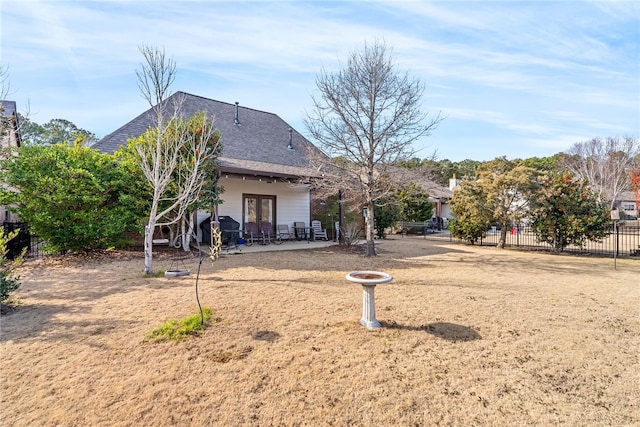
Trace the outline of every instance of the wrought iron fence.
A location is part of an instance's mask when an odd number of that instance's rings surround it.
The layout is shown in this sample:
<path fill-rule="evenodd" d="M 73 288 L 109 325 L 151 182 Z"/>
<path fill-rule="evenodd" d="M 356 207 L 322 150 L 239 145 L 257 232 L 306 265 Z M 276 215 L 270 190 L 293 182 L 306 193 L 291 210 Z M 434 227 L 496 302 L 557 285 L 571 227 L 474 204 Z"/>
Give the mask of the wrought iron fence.
<path fill-rule="evenodd" d="M 18 230 L 18 235 L 7 243 L 7 258 L 12 259 L 21 254 L 24 249 L 25 252 L 24 256 L 27 258 L 40 258 L 46 255 L 44 251 L 43 252 L 44 241 L 38 236 L 30 232 L 28 224 L 24 222 L 3 222 L 3 228 L 5 235 L 13 231 Z"/>
<path fill-rule="evenodd" d="M 15 231 L 19 231 L 17 235 L 6 243 L 6 250 L 7 248 L 6 257 L 9 259 L 14 259 L 20 255 L 24 249 L 29 250 L 31 236 L 28 225 L 23 222 L 5 222 L 3 224 L 3 230 L 5 236 Z"/>
<path fill-rule="evenodd" d="M 622 221 L 606 230 L 606 236 L 601 242 L 587 241 L 584 247 L 572 246 L 565 247 L 563 252 L 568 252 L 584 254 L 594 254 L 615 257 L 634 257 L 640 259 L 640 220 Z M 25 223 L 3 222 L 4 233 L 19 229 L 19 235 L 8 243 L 9 254 L 19 254 L 23 248 L 27 248 L 25 256 L 31 258 L 40 258 L 46 255 L 43 249 L 45 242 L 39 237 L 29 232 L 29 226 Z M 506 246 L 511 247 L 552 251 L 553 247 L 549 243 L 539 242 L 530 227 L 520 226 L 507 231 Z M 452 236 L 447 229 L 426 228 L 420 227 L 415 229 L 415 234 L 421 235 L 425 239 L 459 243 L 466 243 Z M 486 234 L 477 244 L 488 246 L 497 246 L 502 231 L 496 228 L 489 230 Z"/>
<path fill-rule="evenodd" d="M 606 237 L 599 242 L 589 241 L 582 247 L 571 245 L 567 247 L 562 251 L 583 254 L 594 254 L 615 257 L 640 257 L 640 221 L 623 221 L 606 229 Z M 552 245 L 543 242 L 539 242 L 529 226 L 519 226 L 507 231 L 505 247 L 545 250 L 553 251 Z M 493 228 L 476 243 L 480 245 L 497 246 L 500 236 L 501 230 Z M 442 230 L 431 234 L 426 234 L 424 238 L 460 243 L 464 242 L 452 236 L 448 230 Z"/>
<path fill-rule="evenodd" d="M 58 253 L 45 252 L 43 249 L 45 245 L 45 241 L 39 236 L 31 234 L 31 236 L 29 249 L 25 257 L 34 258 L 41 258 L 47 255 L 58 255 Z"/>

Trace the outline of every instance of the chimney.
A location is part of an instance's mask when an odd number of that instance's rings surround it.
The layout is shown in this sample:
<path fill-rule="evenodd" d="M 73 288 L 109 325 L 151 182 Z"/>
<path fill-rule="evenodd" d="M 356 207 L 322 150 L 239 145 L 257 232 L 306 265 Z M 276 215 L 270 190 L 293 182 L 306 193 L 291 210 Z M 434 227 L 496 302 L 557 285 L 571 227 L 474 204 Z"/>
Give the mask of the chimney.
<path fill-rule="evenodd" d="M 239 120 L 239 102 L 236 101 L 235 104 L 235 113 L 234 124 L 239 127 L 241 124 Z"/>
<path fill-rule="evenodd" d="M 288 148 L 289 150 L 293 150 L 292 139 L 292 129 L 290 128 L 288 129 L 289 133 L 289 137 Z"/>
<path fill-rule="evenodd" d="M 456 174 L 454 173 L 452 178 L 450 179 L 449 180 L 449 190 L 452 191 L 459 185 L 460 180 L 456 178 Z"/>

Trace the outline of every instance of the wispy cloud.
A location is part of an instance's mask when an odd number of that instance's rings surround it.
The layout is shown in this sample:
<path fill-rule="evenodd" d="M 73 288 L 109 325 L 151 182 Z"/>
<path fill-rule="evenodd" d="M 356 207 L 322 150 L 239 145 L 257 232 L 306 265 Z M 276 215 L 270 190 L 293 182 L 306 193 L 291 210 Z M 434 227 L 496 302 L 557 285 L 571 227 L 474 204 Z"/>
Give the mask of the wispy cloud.
<path fill-rule="evenodd" d="M 466 1 L 423 2 L 413 1 L 278 1 L 6 1 L 2 3 L 1 61 L 10 65 L 12 86 L 20 103 L 29 99 L 39 122 L 62 116 L 101 135 L 114 130 L 146 108 L 136 89 L 135 72 L 142 60 L 138 47 L 142 42 L 161 47 L 178 62 L 178 76 L 176 88 L 230 102 L 240 100 L 245 105 L 277 113 L 298 128 L 309 103 L 316 73 L 323 67 L 336 70 L 364 41 L 383 40 L 394 50 L 398 67 L 407 70 L 427 84 L 424 105 L 428 112 L 442 111 L 456 126 L 443 125 L 431 139 L 442 144 L 441 154 L 464 152 L 464 144 L 484 145 L 484 156 L 519 147 L 538 147 L 540 154 L 574 142 L 572 138 L 593 133 L 640 134 L 640 7 L 635 2 L 488 2 Z"/>

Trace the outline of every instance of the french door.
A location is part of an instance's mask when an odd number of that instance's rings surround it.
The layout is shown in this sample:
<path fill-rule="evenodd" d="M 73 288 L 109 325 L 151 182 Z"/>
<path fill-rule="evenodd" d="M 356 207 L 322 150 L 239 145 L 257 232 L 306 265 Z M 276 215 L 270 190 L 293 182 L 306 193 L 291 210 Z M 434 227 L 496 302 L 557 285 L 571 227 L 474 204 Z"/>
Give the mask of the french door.
<path fill-rule="evenodd" d="M 243 225 L 249 222 L 253 222 L 257 224 L 259 230 L 262 230 L 262 224 L 266 222 L 271 223 L 272 235 L 275 235 L 276 223 L 276 196 L 270 195 L 265 195 L 243 194 Z"/>

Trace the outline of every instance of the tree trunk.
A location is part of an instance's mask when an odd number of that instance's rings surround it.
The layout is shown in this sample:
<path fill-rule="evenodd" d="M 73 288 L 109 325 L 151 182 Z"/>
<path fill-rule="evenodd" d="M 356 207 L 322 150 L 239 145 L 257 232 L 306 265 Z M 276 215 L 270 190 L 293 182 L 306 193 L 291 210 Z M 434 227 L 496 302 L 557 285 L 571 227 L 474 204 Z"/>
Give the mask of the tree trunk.
<path fill-rule="evenodd" d="M 366 249 L 365 256 L 369 257 L 376 255 L 375 249 L 375 245 L 374 236 L 375 236 L 374 229 L 375 231 L 374 222 L 374 206 L 372 202 L 366 204 L 368 209 L 366 220 Z"/>
<path fill-rule="evenodd" d="M 144 270 L 145 274 L 152 274 L 153 270 L 152 268 L 153 248 L 153 232 L 155 228 L 155 220 L 151 218 L 149 222 L 145 227 L 144 250 L 145 259 L 144 260 Z"/>
<path fill-rule="evenodd" d="M 191 215 L 188 215 L 187 218 L 188 218 L 187 241 L 185 250 L 189 252 L 191 252 L 191 241 L 192 239 L 196 241 L 197 243 L 196 228 L 197 224 L 195 223 L 197 222 L 195 216 Z"/>
<path fill-rule="evenodd" d="M 501 229 L 499 241 L 497 247 L 501 249 L 504 249 L 506 242 L 508 225 L 505 223 L 501 225 Z"/>
<path fill-rule="evenodd" d="M 189 219 L 189 215 L 185 214 L 180 222 L 181 232 L 181 240 L 180 244 L 185 252 L 190 252 L 190 241 L 192 228 Z M 188 229 L 187 227 L 188 224 Z"/>

